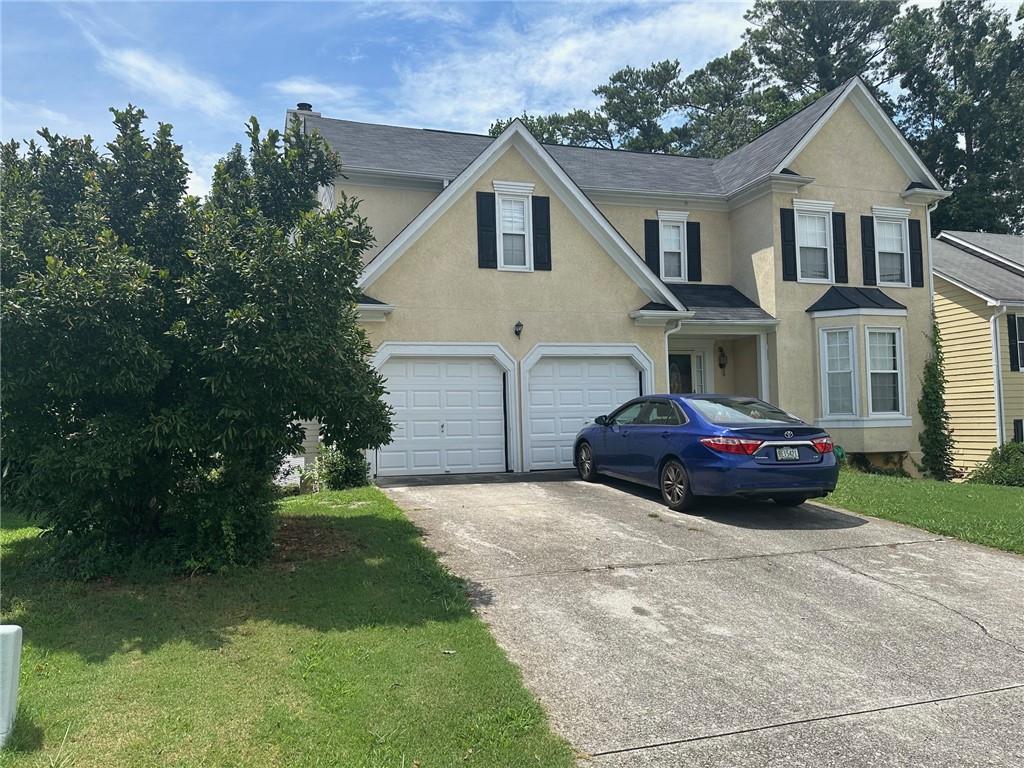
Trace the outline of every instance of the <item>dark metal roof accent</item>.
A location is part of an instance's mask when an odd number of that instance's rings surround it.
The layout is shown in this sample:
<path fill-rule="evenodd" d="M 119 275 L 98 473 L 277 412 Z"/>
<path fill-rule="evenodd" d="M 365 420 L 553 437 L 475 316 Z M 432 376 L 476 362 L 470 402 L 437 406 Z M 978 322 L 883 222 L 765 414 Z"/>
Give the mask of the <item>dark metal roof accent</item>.
<path fill-rule="evenodd" d="M 739 321 L 756 322 L 776 319 L 733 286 L 701 283 L 685 283 L 681 284 L 666 284 L 669 289 L 693 315 L 689 320 L 710 322 L 727 321 Z M 666 305 L 651 302 L 640 309 L 650 311 L 667 311 L 672 310 Z"/>
<path fill-rule="evenodd" d="M 1019 270 L 1013 267 L 959 248 L 955 245 L 938 239 L 931 239 L 931 253 L 933 268 L 940 277 L 947 277 L 980 294 L 995 300 L 1014 302 L 1024 302 L 1024 269 Z M 979 244 L 983 242 L 995 245 L 989 238 L 1009 238 L 1018 240 L 1024 250 L 1024 237 L 989 235 L 983 233 L 949 232 L 962 239 L 973 238 L 970 242 L 988 250 L 993 250 Z"/>
<path fill-rule="evenodd" d="M 378 305 L 385 306 L 385 302 L 380 301 L 376 299 L 361 293 L 357 301 L 357 304 L 364 305 Z"/>
<path fill-rule="evenodd" d="M 906 310 L 906 306 L 896 301 L 877 288 L 867 287 L 856 287 L 834 286 L 826 291 L 816 302 L 806 309 L 807 312 L 836 311 L 858 309 L 895 309 Z"/>

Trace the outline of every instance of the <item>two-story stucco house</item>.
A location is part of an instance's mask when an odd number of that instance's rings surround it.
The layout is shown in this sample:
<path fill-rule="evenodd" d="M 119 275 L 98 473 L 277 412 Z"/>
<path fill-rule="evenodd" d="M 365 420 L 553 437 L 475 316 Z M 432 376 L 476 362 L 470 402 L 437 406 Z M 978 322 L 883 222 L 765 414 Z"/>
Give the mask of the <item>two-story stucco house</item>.
<path fill-rule="evenodd" d="M 1011 440 L 1024 441 L 1024 237 L 974 232 L 943 231 L 933 242 L 935 311 L 943 343 L 947 383 L 946 400 L 954 438 L 954 459 L 958 469 L 973 470 L 988 457 L 992 449 Z"/>
<path fill-rule="evenodd" d="M 378 475 L 512 471 L 572 467 L 573 437 L 582 425 L 631 397 L 650 392 L 718 392 L 761 396 L 828 430 L 849 453 L 914 455 L 919 451 L 917 403 L 931 314 L 928 206 L 947 196 L 859 79 L 852 80 L 722 160 L 540 144 L 518 120 L 496 137 L 326 119 L 305 103 L 290 112 L 327 139 L 343 160 L 335 190 L 357 197 L 378 241 L 360 280 L 365 297 L 359 308 L 395 411 L 394 441 L 373 456 Z"/>

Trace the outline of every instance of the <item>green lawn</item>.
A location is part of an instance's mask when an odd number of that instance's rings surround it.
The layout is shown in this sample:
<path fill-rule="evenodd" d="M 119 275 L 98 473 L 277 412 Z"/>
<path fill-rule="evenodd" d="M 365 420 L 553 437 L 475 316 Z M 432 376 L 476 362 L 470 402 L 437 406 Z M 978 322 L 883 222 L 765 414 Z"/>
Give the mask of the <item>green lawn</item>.
<path fill-rule="evenodd" d="M 220 575 L 146 582 L 81 584 L 43 576 L 37 562 L 47 545 L 36 529 L 6 515 L 3 531 L 3 620 L 22 624 L 25 634 L 19 715 L 12 740 L 0 756 L 2 766 L 320 766 L 571 766 L 573 751 L 550 732 L 545 716 L 482 623 L 470 610 L 462 588 L 420 543 L 417 530 L 378 490 L 370 488 L 292 498 L 281 502 L 282 545 L 274 561 L 261 568 Z"/>
<path fill-rule="evenodd" d="M 836 491 L 823 501 L 853 511 L 919 527 L 935 533 L 1014 552 L 1024 554 L 1024 489 L 1020 488 L 962 483 L 944 483 L 928 480 L 902 478 L 870 474 L 849 470 L 842 470 Z"/>

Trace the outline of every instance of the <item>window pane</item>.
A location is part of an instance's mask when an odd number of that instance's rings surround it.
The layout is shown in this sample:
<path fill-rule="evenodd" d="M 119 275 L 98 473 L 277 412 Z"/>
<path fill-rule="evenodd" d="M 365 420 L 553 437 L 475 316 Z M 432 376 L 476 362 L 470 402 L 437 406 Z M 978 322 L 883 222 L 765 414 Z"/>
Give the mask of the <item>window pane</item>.
<path fill-rule="evenodd" d="M 619 413 L 614 416 L 614 423 L 619 424 L 633 424 L 637 419 L 641 411 L 647 403 L 641 402 L 632 404 L 622 409 Z"/>
<path fill-rule="evenodd" d="M 851 349 L 851 332 L 843 329 L 842 331 L 830 331 L 826 333 L 827 371 L 832 372 L 842 372 L 852 370 Z"/>
<path fill-rule="evenodd" d="M 896 333 L 892 331 L 870 331 L 869 336 L 869 353 L 870 371 L 898 371 Z"/>
<path fill-rule="evenodd" d="M 798 218 L 799 224 L 799 241 L 802 246 L 806 246 L 818 248 L 827 248 L 827 221 L 825 215 L 799 214 Z"/>
<path fill-rule="evenodd" d="M 704 377 L 704 371 L 703 367 L 704 357 L 700 353 L 693 356 L 693 392 L 697 393 L 701 393 L 705 392 Z"/>
<path fill-rule="evenodd" d="M 904 252 L 903 239 L 903 226 L 901 222 L 885 221 L 878 221 L 876 229 L 877 244 L 876 245 L 878 251 L 886 251 L 900 253 Z"/>
<path fill-rule="evenodd" d="M 800 249 L 800 277 L 807 279 L 828 279 L 829 275 L 828 264 L 828 256 L 827 249 L 816 247 L 806 247 L 802 246 Z"/>
<path fill-rule="evenodd" d="M 678 252 L 665 251 L 663 255 L 664 262 L 663 269 L 666 278 L 680 278 L 683 276 L 682 271 L 682 255 Z"/>
<path fill-rule="evenodd" d="M 898 373 L 871 373 L 871 391 L 872 411 L 877 412 L 900 412 Z"/>
<path fill-rule="evenodd" d="M 671 403 L 663 401 L 652 401 L 647 410 L 643 415 L 642 423 L 658 426 L 667 426 L 678 425 L 680 422 L 678 415 L 674 407 Z"/>
<path fill-rule="evenodd" d="M 854 414 L 852 372 L 827 373 L 827 395 L 828 399 L 827 410 L 829 414 Z"/>
<path fill-rule="evenodd" d="M 525 245 L 526 239 L 525 235 L 519 234 L 511 234 L 505 233 L 503 236 L 503 264 L 506 266 L 526 266 L 526 252 Z"/>
<path fill-rule="evenodd" d="M 878 255 L 879 269 L 879 280 L 883 282 L 905 282 L 904 257 L 903 253 L 884 252 L 880 251 Z"/>
<path fill-rule="evenodd" d="M 526 216 L 525 201 L 521 199 L 502 199 L 501 203 L 502 219 L 502 232 L 508 232 L 525 233 L 525 226 Z"/>
<path fill-rule="evenodd" d="M 678 225 L 662 224 L 661 246 L 663 251 L 682 251 L 681 238 L 681 227 Z"/>

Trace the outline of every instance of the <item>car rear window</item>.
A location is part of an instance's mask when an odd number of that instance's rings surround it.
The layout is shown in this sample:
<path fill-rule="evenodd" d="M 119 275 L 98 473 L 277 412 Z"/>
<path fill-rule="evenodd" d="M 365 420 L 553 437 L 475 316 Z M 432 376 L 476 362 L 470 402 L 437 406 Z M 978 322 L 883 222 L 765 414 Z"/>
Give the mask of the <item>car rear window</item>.
<path fill-rule="evenodd" d="M 689 404 L 705 419 L 715 424 L 724 426 L 766 424 L 787 424 L 802 423 L 801 421 L 773 405 L 753 398 L 727 397 L 712 399 L 690 399 Z"/>

